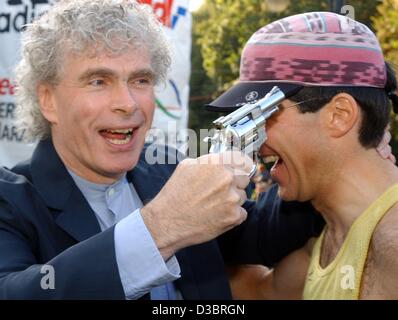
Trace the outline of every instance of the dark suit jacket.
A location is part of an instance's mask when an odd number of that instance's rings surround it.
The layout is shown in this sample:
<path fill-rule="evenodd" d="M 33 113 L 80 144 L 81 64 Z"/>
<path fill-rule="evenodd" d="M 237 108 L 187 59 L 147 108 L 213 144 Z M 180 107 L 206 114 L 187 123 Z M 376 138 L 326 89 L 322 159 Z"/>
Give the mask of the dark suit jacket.
<path fill-rule="evenodd" d="M 61 162 L 50 140 L 46 140 L 39 143 L 30 161 L 19 165 L 11 171 L 0 169 L 0 299 L 125 299 L 116 261 L 114 242 L 114 226 L 102 233 L 93 211 Z M 281 207 L 275 195 L 269 201 L 271 206 L 247 204 L 248 210 L 253 213 L 247 223 L 219 239 L 220 244 L 215 240 L 181 250 L 176 255 L 181 267 L 181 279 L 177 280 L 176 284 L 185 299 L 230 299 L 231 295 L 224 267 L 223 257 L 220 251 L 220 245 L 225 258 L 232 262 L 260 262 L 271 263 L 293 249 L 302 245 L 307 238 L 314 232 L 314 218 L 306 219 L 305 227 L 301 229 L 302 222 L 286 216 L 288 228 L 277 226 L 282 223 L 277 214 Z M 160 190 L 174 170 L 175 165 L 147 165 L 142 154 L 137 166 L 127 174 L 127 179 L 133 183 L 141 199 L 145 203 L 151 200 Z M 55 289 L 42 290 L 40 284 L 46 273 L 42 268 L 43 263 L 53 266 L 55 273 Z M 291 239 L 281 247 L 274 249 L 272 244 L 262 245 L 260 241 L 279 241 L 285 237 Z M 306 230 L 290 235 L 292 229 Z M 260 236 L 263 232 L 270 232 L 270 235 Z M 280 232 L 274 229 L 270 223 L 279 228 Z M 241 254 L 235 252 L 237 247 Z"/>

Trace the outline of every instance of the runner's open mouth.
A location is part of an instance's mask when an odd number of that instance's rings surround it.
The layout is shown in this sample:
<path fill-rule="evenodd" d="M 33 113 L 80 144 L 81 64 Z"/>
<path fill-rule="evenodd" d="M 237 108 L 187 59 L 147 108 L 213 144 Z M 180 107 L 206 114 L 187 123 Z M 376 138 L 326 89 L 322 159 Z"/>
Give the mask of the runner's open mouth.
<path fill-rule="evenodd" d="M 267 170 L 271 171 L 275 169 L 277 169 L 275 168 L 283 163 L 283 160 L 277 155 L 268 155 L 263 157 L 262 156 L 262 160 L 266 166 Z"/>

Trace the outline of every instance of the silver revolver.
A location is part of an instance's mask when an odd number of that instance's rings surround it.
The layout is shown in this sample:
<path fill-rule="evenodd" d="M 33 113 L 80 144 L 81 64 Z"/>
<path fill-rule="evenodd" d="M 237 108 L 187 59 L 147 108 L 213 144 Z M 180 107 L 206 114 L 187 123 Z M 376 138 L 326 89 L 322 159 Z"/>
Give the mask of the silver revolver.
<path fill-rule="evenodd" d="M 266 141 L 267 137 L 265 127 L 266 120 L 275 112 L 279 110 L 278 105 L 285 99 L 285 95 L 276 85 L 261 99 L 253 102 L 249 102 L 233 112 L 225 116 L 221 117 L 212 122 L 215 128 L 215 134 L 211 137 L 206 137 L 204 142 L 211 142 L 210 153 L 218 153 L 230 150 L 238 150 L 254 158 L 261 145 Z M 256 170 L 255 164 L 249 175 L 250 179 L 253 176 Z"/>

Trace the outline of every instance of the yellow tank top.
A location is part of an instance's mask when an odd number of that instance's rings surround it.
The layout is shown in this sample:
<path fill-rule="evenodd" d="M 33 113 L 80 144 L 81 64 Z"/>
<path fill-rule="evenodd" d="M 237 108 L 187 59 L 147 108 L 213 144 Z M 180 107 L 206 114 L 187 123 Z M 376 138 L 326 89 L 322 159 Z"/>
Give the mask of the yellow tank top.
<path fill-rule="evenodd" d="M 333 261 L 326 268 L 322 268 L 319 263 L 320 259 L 321 248 L 325 232 L 325 228 L 315 243 L 313 248 L 303 294 L 303 299 L 312 300 L 350 300 L 359 298 L 361 281 L 362 276 L 368 252 L 374 230 L 381 219 L 384 215 L 398 200 L 398 184 L 395 184 L 386 191 L 367 208 L 353 223 L 341 247 Z"/>

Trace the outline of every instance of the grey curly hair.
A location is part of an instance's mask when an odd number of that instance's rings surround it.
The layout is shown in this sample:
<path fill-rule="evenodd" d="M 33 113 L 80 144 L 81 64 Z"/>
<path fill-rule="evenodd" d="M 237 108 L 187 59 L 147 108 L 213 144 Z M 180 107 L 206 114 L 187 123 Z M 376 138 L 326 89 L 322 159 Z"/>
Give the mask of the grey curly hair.
<path fill-rule="evenodd" d="M 87 50 L 95 50 L 95 54 L 105 51 L 117 54 L 128 48 L 135 48 L 144 47 L 148 49 L 155 74 L 157 83 L 164 82 L 171 62 L 169 47 L 165 36 L 160 25 L 149 6 L 140 4 L 133 0 L 60 0 L 43 15 L 33 23 L 28 25 L 22 34 L 22 41 L 21 45 L 22 57 L 15 71 L 17 85 L 16 98 L 17 105 L 16 113 L 18 128 L 25 131 L 24 138 L 30 141 L 50 136 L 50 124 L 41 113 L 36 90 L 38 83 L 45 83 L 56 85 L 63 70 L 63 58 L 68 51 L 77 54 L 87 54 Z"/>

